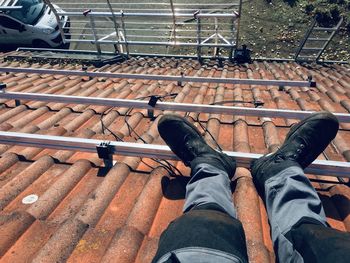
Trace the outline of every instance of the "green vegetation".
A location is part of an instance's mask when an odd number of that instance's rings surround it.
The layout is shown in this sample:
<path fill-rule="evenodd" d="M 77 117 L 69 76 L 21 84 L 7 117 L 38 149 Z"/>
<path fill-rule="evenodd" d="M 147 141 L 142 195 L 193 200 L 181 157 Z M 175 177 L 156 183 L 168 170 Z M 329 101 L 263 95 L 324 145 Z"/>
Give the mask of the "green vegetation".
<path fill-rule="evenodd" d="M 253 56 L 288 58 L 293 58 L 297 48 L 311 24 L 315 16 L 320 26 L 328 27 L 332 27 L 337 24 L 342 15 L 344 18 L 344 23 L 324 54 L 323 59 L 342 60 L 350 60 L 350 0 L 252 0 L 244 2 L 241 23 L 241 44 L 246 43 L 253 51 Z"/>

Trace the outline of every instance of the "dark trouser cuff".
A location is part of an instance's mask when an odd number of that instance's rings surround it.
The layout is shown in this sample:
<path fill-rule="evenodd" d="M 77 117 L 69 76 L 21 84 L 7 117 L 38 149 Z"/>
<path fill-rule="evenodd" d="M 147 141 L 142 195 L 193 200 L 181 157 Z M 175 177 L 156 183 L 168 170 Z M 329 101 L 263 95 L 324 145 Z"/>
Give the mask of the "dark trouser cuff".
<path fill-rule="evenodd" d="M 276 164 L 271 165 L 270 169 L 267 169 L 264 171 L 265 175 L 265 181 L 270 178 L 276 175 L 282 171 L 288 168 L 293 167 L 302 167 L 297 162 L 290 160 L 286 160 L 279 163 L 274 163 Z"/>
<path fill-rule="evenodd" d="M 192 160 L 190 164 L 191 170 L 191 176 L 193 176 L 196 172 L 198 165 L 203 164 L 208 164 L 214 166 L 214 167 L 227 173 L 227 172 L 221 161 L 217 157 L 213 155 L 213 156 L 196 157 L 196 158 Z"/>
<path fill-rule="evenodd" d="M 265 184 L 267 180 L 277 175 L 284 170 L 291 167 L 299 167 L 302 169 L 300 165 L 296 162 L 291 160 L 287 160 L 269 165 L 269 167 L 264 169 L 263 173 L 258 172 L 259 176 L 255 176 L 253 177 L 254 183 L 259 193 L 263 196 L 265 196 L 264 190 L 265 188 Z"/>

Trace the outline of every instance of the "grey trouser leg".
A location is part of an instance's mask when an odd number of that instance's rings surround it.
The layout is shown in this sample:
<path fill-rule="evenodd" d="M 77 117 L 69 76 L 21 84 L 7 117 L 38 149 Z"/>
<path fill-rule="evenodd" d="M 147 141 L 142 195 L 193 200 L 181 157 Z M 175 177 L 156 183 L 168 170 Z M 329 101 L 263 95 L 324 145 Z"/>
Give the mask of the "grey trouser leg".
<path fill-rule="evenodd" d="M 297 166 L 293 166 L 283 170 L 276 175 L 268 179 L 265 183 L 265 199 L 266 207 L 270 223 L 271 229 L 272 240 L 274 244 L 276 255 L 280 263 L 281 262 L 303 262 L 301 255 L 294 249 L 292 243 L 284 235 L 300 220 L 305 217 L 306 217 L 316 220 L 327 227 L 325 214 L 320 200 L 315 190 L 301 168 Z"/>
<path fill-rule="evenodd" d="M 226 172 L 206 163 L 202 163 L 192 168 L 192 175 L 190 180 L 186 187 L 186 201 L 184 207 L 184 212 L 186 212 L 197 206 L 214 203 L 221 207 L 224 211 L 232 217 L 236 219 L 236 212 L 232 200 L 232 194 L 230 184 L 230 180 Z"/>

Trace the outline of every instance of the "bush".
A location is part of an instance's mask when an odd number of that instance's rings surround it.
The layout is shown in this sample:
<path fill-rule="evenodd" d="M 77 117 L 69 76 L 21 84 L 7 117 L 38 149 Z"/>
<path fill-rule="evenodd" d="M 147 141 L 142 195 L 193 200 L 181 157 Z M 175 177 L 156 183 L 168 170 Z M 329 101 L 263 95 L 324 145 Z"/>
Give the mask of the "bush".
<path fill-rule="evenodd" d="M 330 9 L 330 11 L 331 17 L 334 22 L 335 23 L 339 22 L 340 18 L 341 18 L 340 15 L 340 11 L 338 6 L 337 5 L 333 5 Z"/>
<path fill-rule="evenodd" d="M 345 26 L 348 33 L 350 33 L 350 14 L 348 15 L 347 16 L 345 20 Z"/>
<path fill-rule="evenodd" d="M 328 8 L 317 8 L 315 12 L 316 20 L 320 26 L 326 27 L 330 27 L 334 26 L 339 22 L 340 16 L 340 11 L 338 5 L 332 5 Z"/>
<path fill-rule="evenodd" d="M 313 4 L 307 4 L 305 7 L 305 13 L 309 15 L 314 11 L 315 7 Z"/>
<path fill-rule="evenodd" d="M 345 0 L 328 0 L 328 3 L 333 4 L 338 4 L 342 5 L 347 1 Z"/>
<path fill-rule="evenodd" d="M 284 0 L 284 2 L 285 2 L 290 6 L 292 7 L 296 5 L 298 1 L 299 0 Z"/>

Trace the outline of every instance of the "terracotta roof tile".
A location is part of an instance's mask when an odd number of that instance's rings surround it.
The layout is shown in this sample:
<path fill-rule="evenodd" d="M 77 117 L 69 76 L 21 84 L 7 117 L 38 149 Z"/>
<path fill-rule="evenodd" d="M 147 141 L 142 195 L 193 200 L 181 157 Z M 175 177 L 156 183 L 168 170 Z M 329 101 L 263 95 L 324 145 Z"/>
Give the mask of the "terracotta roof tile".
<path fill-rule="evenodd" d="M 149 262 L 155 253 L 160 235 L 170 222 L 181 215 L 189 169 L 180 162 L 170 161 L 186 176 L 173 178 L 168 172 L 152 159 L 135 157 L 114 156 L 115 166 L 108 172 L 95 153 L 5 145 L 0 145 L 0 233 L 2 237 L 0 244 L 1 262 L 21 262 L 25 261 L 42 262 L 64 261 L 73 262 Z M 0 73 L 0 82 L 6 83 L 9 91 L 130 99 L 173 93 L 178 93 L 175 97 L 164 98 L 165 101 L 205 104 L 224 101 L 263 101 L 266 108 L 318 111 L 323 110 L 346 113 L 350 113 L 350 67 L 346 65 L 302 65 L 292 62 L 256 62 L 239 66 L 226 62 L 222 68 L 213 61 L 203 66 L 194 60 L 180 59 L 133 57 L 122 63 L 95 68 L 91 66 L 87 70 L 95 71 L 173 75 L 178 75 L 182 72 L 189 76 L 304 80 L 311 76 L 317 83 L 317 88 L 204 83 L 185 83 L 179 87 L 176 82 L 114 78 L 93 78 L 44 74 Z M 154 111 L 154 119 L 150 118 L 146 110 L 89 105 L 30 101 L 21 101 L 22 105 L 16 106 L 14 101 L 0 100 L 0 131 L 6 131 L 108 140 L 121 140 L 144 143 L 164 144 L 157 131 L 157 122 L 162 114 L 170 112 Z M 210 114 L 187 113 L 186 117 L 200 129 L 201 124 L 207 130 L 202 132 L 208 143 L 215 146 L 214 137 L 224 150 L 257 153 L 266 153 L 278 149 L 290 126 L 298 120 L 278 118 L 264 118 Z M 255 189 L 249 170 L 239 167 L 233 181 L 234 192 L 233 196 L 239 218 L 245 228 L 249 258 L 253 262 L 275 262 L 266 210 Z M 314 179 L 326 179 L 328 183 L 313 183 L 318 190 L 324 205 L 329 223 L 334 227 L 343 231 L 350 231 L 349 202 L 349 187 L 344 184 L 339 185 L 336 177 L 308 175 Z M 349 124 L 343 123 L 337 137 L 319 158 L 350 162 L 350 142 Z M 54 65 L 15 61 L 1 61 L 8 55 L 0 54 L 0 66 L 82 70 L 80 65 Z M 32 204 L 23 204 L 23 199 L 33 193 L 40 198 Z M 237 102 L 235 106 L 254 107 L 250 104 Z"/>

